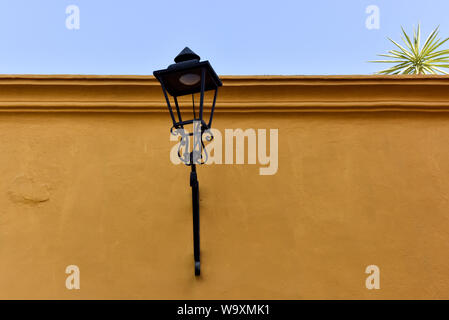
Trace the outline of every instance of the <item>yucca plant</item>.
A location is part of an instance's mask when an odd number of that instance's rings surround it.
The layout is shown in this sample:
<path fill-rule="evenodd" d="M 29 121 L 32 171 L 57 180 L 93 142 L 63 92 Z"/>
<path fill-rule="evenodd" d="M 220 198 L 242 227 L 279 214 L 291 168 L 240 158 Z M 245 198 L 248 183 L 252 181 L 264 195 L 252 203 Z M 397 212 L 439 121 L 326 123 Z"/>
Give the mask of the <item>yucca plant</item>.
<path fill-rule="evenodd" d="M 449 50 L 441 50 L 437 51 L 449 38 L 442 40 L 438 37 L 439 31 L 439 27 L 435 28 L 428 37 L 423 46 L 420 46 L 421 29 L 419 24 L 416 30 L 413 31 L 413 42 L 409 37 L 402 27 L 401 27 L 403 35 L 402 39 L 405 44 L 405 47 L 391 39 L 387 38 L 400 50 L 392 50 L 387 53 L 389 54 L 380 54 L 377 56 L 392 58 L 392 60 L 380 60 L 370 61 L 368 62 L 383 63 L 395 63 L 396 65 L 387 69 L 379 71 L 375 74 L 390 74 L 394 75 L 399 74 L 449 74 L 441 69 L 439 68 L 449 68 Z"/>

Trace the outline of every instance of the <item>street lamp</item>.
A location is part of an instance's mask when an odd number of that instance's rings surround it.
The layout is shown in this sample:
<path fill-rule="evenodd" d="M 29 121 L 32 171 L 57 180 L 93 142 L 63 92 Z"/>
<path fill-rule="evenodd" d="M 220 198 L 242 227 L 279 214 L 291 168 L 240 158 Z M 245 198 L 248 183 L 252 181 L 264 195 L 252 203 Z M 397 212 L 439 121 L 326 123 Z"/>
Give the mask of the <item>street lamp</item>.
<path fill-rule="evenodd" d="M 173 125 L 171 129 L 171 133 L 177 135 L 181 135 L 181 140 L 178 152 L 179 158 L 187 165 L 191 167 L 190 180 L 190 184 L 192 191 L 193 225 L 193 229 L 195 273 L 196 276 L 200 275 L 199 202 L 199 186 L 197 178 L 196 164 L 204 164 L 207 160 L 207 154 L 203 140 L 203 135 L 207 133 L 206 140 L 211 141 L 213 137 L 210 131 L 216 102 L 218 87 L 222 86 L 222 82 L 217 75 L 208 61 L 204 61 L 200 62 L 200 57 L 186 46 L 174 59 L 175 63 L 170 65 L 166 69 L 154 71 L 153 74 L 160 83 L 164 94 L 169 112 Z M 185 110 L 181 115 L 181 109 L 178 101 L 178 97 L 187 95 L 192 95 L 192 113 L 186 114 Z M 209 111 L 210 115 L 208 122 L 203 119 L 204 103 L 205 98 L 204 92 L 214 90 L 213 100 Z M 175 105 L 177 117 L 176 118 L 168 95 L 172 96 Z M 199 104 L 195 107 L 195 94 L 200 94 Z M 191 125 L 192 131 L 187 133 L 186 128 Z"/>

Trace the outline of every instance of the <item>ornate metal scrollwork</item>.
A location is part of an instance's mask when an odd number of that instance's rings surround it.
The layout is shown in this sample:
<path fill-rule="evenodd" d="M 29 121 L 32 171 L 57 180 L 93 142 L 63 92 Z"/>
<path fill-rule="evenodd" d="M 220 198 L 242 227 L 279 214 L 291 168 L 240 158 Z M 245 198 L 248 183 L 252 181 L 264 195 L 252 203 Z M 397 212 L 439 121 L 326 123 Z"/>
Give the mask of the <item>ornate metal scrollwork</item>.
<path fill-rule="evenodd" d="M 181 136 L 181 140 L 180 140 L 177 153 L 180 160 L 185 164 L 189 166 L 193 164 L 199 164 L 201 165 L 206 163 L 209 157 L 206 147 L 204 142 L 211 142 L 214 138 L 210 128 L 204 125 L 199 121 L 193 121 L 193 132 L 191 133 L 183 128 L 173 126 L 170 130 L 171 134 L 175 136 Z M 190 151 L 190 145 L 192 142 L 192 151 Z M 191 136 L 193 141 L 189 141 Z"/>

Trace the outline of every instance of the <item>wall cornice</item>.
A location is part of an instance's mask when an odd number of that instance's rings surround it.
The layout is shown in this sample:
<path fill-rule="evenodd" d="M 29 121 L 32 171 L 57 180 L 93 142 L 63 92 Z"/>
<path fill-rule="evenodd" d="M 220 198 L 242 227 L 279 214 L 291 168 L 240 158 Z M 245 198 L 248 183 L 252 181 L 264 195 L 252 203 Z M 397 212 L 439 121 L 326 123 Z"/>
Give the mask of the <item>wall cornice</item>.
<path fill-rule="evenodd" d="M 449 112 L 449 77 L 445 76 L 221 76 L 224 87 L 220 88 L 216 112 L 366 112 L 393 111 L 437 112 Z M 152 76 L 116 76 L 80 75 L 0 75 L 0 112 L 167 112 L 159 84 Z"/>

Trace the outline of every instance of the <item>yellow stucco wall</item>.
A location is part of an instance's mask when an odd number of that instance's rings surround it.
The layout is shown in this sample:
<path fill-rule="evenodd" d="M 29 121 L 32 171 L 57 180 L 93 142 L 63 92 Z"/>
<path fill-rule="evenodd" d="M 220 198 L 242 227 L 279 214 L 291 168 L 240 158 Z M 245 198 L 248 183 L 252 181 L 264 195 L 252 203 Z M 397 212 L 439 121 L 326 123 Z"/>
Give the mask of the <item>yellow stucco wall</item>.
<path fill-rule="evenodd" d="M 285 113 L 267 112 L 217 112 L 213 125 L 223 132 L 225 128 L 279 129 L 279 171 L 273 176 L 259 176 L 259 165 L 219 165 L 203 166 L 198 169 L 201 200 L 201 236 L 202 276 L 196 279 L 193 274 L 191 198 L 189 184 L 189 169 L 183 165 L 175 166 L 170 162 L 169 152 L 174 143 L 169 141 L 169 117 L 166 113 L 85 112 L 13 112 L 0 115 L 0 298 L 77 299 L 336 299 L 449 298 L 449 241 L 449 114 L 444 112 L 392 112 L 289 112 Z M 81 273 L 81 290 L 67 290 L 65 268 L 72 264 L 79 266 Z M 381 274 L 381 290 L 367 290 L 365 268 L 372 264 L 379 266 Z"/>

